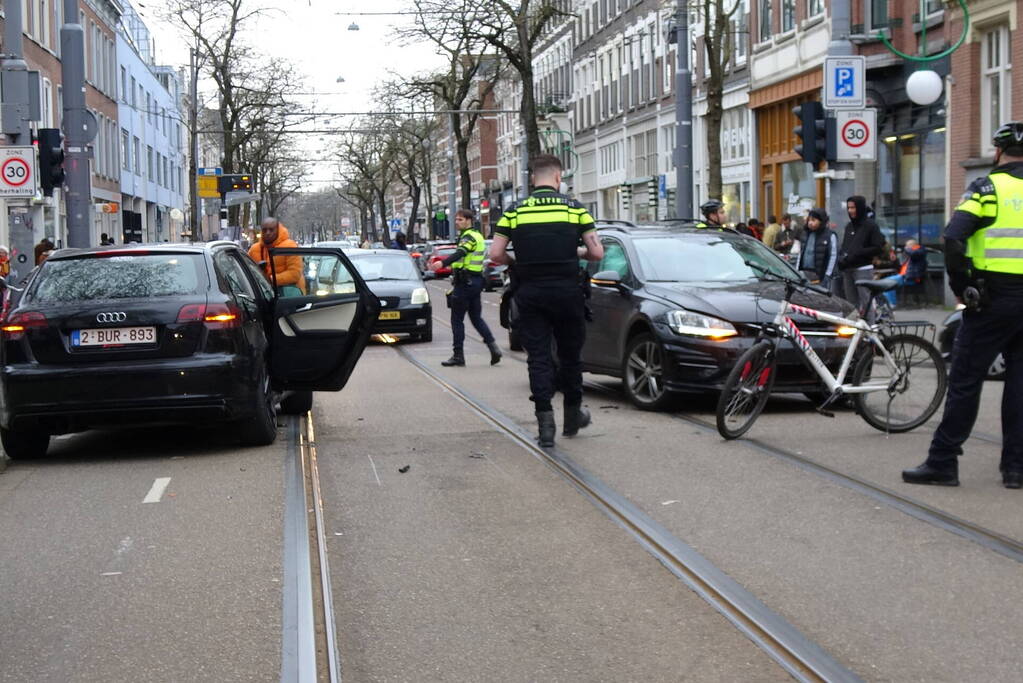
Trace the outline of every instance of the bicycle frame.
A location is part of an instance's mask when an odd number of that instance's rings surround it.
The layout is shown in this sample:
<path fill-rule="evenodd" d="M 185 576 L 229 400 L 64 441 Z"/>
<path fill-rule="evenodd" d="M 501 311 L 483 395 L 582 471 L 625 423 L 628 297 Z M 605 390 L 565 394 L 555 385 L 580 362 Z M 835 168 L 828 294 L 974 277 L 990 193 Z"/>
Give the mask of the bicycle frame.
<path fill-rule="evenodd" d="M 784 299 L 773 322 L 773 327 L 776 332 L 776 346 L 782 338 L 790 340 L 793 344 L 804 356 L 825 385 L 832 394 L 840 388 L 843 394 L 867 393 L 890 389 L 895 386 L 902 376 L 902 372 L 882 342 L 876 326 L 872 326 L 862 319 L 852 320 L 794 304 Z M 814 319 L 856 329 L 837 374 L 833 376 L 793 320 L 786 314 L 795 312 Z M 874 345 L 881 352 L 886 364 L 893 373 L 892 379 L 883 383 L 868 383 L 856 386 L 844 384 L 844 380 L 850 368 L 857 349 L 864 340 Z"/>

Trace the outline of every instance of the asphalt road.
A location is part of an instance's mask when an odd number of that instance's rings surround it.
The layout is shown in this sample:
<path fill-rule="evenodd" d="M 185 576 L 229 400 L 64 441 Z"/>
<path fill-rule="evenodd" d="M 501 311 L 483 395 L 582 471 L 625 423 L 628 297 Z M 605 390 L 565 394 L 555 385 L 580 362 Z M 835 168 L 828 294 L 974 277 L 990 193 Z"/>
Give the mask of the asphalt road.
<path fill-rule="evenodd" d="M 446 309 L 438 306 L 433 343 L 372 344 L 342 393 L 316 395 L 313 414 L 342 671 L 345 680 L 664 680 L 733 681 L 786 679 L 787 673 L 552 469 L 407 361 L 395 346 L 531 433 L 535 428 L 523 354 L 507 351 L 507 337 L 497 324 L 497 294 L 486 294 L 484 310 L 507 356 L 492 368 L 485 347 L 469 333 L 467 368 L 441 368 L 451 349 Z M 907 486 L 898 471 L 923 459 L 932 427 L 886 437 L 848 411 L 821 418 L 802 397 L 776 397 L 746 439 L 726 443 L 703 423 L 713 423 L 712 397 L 688 398 L 670 413 L 644 413 L 629 406 L 614 379 L 590 376 L 585 402 L 594 413 L 594 426 L 557 445 L 569 457 L 725 572 L 839 662 L 867 681 L 1015 681 L 1020 679 L 1023 578 L 1020 562 L 776 455 L 789 452 L 1013 539 L 1023 539 L 1023 494 L 1002 488 L 998 474 L 1000 383 L 986 386 L 976 438 L 968 442 L 958 489 Z M 96 432 L 59 439 L 47 460 L 10 464 L 0 475 L 0 675 L 2 681 L 276 680 L 281 667 L 281 570 L 286 433 L 271 448 L 238 450 L 225 430 L 147 430 L 121 433 Z M 446 283 L 431 283 L 437 302 Z"/>

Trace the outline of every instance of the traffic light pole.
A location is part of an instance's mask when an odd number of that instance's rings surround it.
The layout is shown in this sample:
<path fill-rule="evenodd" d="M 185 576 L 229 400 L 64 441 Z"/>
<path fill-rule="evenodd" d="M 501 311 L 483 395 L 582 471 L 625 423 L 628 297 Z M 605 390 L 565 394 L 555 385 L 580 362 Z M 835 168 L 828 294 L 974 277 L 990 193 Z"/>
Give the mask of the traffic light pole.
<path fill-rule="evenodd" d="M 688 4 L 679 0 L 675 20 L 677 58 L 675 107 L 676 111 L 676 141 L 675 145 L 676 183 L 675 217 L 680 218 L 690 218 L 694 217 L 692 192 L 693 186 L 692 121 L 692 86 L 690 65 L 688 11 Z"/>
<path fill-rule="evenodd" d="M 63 105 L 63 127 L 66 151 L 65 159 L 66 187 L 64 195 L 67 219 L 68 247 L 83 248 L 91 246 L 91 223 L 92 219 L 90 165 L 91 152 L 88 146 L 96 135 L 96 119 L 86 107 L 85 78 L 84 29 L 79 23 L 78 0 L 64 0 L 64 24 L 60 29 Z"/>
<path fill-rule="evenodd" d="M 828 214 L 841 230 L 846 214 L 846 199 L 855 193 L 855 182 L 853 178 L 854 166 L 852 162 L 829 162 L 828 166 L 826 202 Z M 851 0 L 831 0 L 831 15 L 832 39 L 828 47 L 828 56 L 850 56 L 854 54 L 853 45 L 848 39 L 851 27 Z"/>

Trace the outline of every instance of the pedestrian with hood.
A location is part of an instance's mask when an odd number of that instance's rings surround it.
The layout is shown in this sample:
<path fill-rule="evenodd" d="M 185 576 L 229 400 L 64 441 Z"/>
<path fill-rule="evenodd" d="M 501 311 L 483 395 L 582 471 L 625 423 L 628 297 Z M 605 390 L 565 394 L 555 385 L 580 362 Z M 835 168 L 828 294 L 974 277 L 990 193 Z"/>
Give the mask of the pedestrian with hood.
<path fill-rule="evenodd" d="M 856 282 L 866 280 L 873 280 L 874 274 L 873 258 L 882 255 L 884 238 L 877 224 L 869 216 L 870 210 L 864 197 L 857 195 L 848 198 L 846 202 L 849 221 L 845 228 L 838 259 L 839 279 L 835 286 L 835 293 L 856 305 L 861 312 L 866 310 L 871 297 L 869 291 L 857 287 Z"/>
<path fill-rule="evenodd" d="M 798 256 L 797 268 L 814 284 L 830 289 L 834 280 L 839 251 L 837 236 L 829 227 L 829 216 L 823 208 L 814 208 L 809 211 L 802 246 Z"/>

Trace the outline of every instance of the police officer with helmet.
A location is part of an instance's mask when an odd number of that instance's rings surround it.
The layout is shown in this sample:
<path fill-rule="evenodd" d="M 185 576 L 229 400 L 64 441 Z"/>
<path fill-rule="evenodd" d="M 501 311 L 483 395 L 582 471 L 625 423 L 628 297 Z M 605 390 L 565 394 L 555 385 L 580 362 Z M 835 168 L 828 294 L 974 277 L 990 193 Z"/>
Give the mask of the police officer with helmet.
<path fill-rule="evenodd" d="M 459 233 L 456 251 L 446 258 L 431 264 L 431 269 L 437 272 L 440 268 L 451 266 L 452 272 L 453 289 L 448 295 L 451 312 L 451 325 L 453 333 L 453 355 L 440 364 L 447 367 L 466 365 L 463 346 L 465 335 L 464 319 L 467 312 L 474 327 L 483 339 L 491 353 L 490 365 L 497 364 L 503 356 L 491 331 L 482 316 L 481 294 L 484 287 L 483 274 L 486 246 L 483 235 L 472 226 L 475 216 L 472 210 L 463 208 L 456 211 L 454 221 Z"/>
<path fill-rule="evenodd" d="M 989 366 L 1000 351 L 1007 365 L 1002 401 L 1003 442 L 1000 469 L 1005 488 L 1023 488 L 1023 122 L 1010 122 L 999 128 L 994 137 L 996 168 L 988 175 L 970 184 L 945 230 L 946 262 L 950 286 L 957 298 L 966 305 L 962 325 L 956 338 L 943 417 L 934 435 L 924 464 L 903 471 L 902 476 L 907 483 L 958 486 L 958 458 L 976 420 L 982 388 Z"/>
<path fill-rule="evenodd" d="M 711 199 L 701 205 L 700 210 L 706 220 L 697 223 L 695 227 L 702 228 L 715 227 L 722 228 L 727 218 L 724 208 L 724 203 L 716 199 Z"/>
<path fill-rule="evenodd" d="M 597 235 L 593 219 L 580 203 L 559 192 L 563 167 L 557 156 L 542 154 L 530 160 L 534 190 L 531 195 L 508 210 L 497 223 L 489 257 L 498 264 L 510 263 L 506 244 L 513 244 L 518 287 L 514 299 L 518 312 L 516 327 L 526 351 L 531 394 L 538 425 L 540 446 L 554 446 L 556 425 L 552 404 L 555 388 L 555 370 L 552 353 L 552 338 L 556 343 L 564 402 L 563 436 L 573 436 L 590 422 L 591 416 L 582 406 L 581 350 L 585 339 L 585 298 L 579 283 L 579 258 L 594 262 L 603 259 L 603 248 Z"/>

